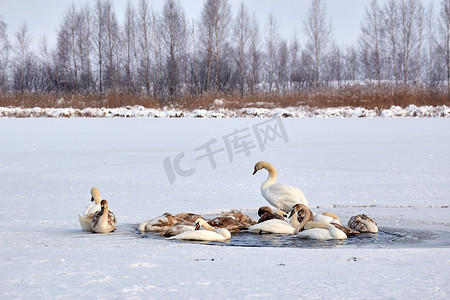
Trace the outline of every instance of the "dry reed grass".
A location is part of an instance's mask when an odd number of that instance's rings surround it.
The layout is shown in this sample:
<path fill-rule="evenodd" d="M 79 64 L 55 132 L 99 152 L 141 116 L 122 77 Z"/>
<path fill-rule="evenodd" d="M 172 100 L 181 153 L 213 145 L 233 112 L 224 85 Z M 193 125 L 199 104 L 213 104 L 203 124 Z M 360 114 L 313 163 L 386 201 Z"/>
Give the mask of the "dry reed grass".
<path fill-rule="evenodd" d="M 259 93 L 251 95 L 205 93 L 197 96 L 181 97 L 169 105 L 181 109 L 192 110 L 198 108 L 208 109 L 214 107 L 214 99 L 225 99 L 223 108 L 236 109 L 246 107 L 262 107 L 267 108 L 297 106 L 307 106 L 321 108 L 346 106 L 372 109 L 376 107 L 380 109 L 388 108 L 394 105 L 405 107 L 411 104 L 418 106 L 427 105 L 437 106 L 442 105 L 450 106 L 450 99 L 448 86 L 429 88 L 417 85 L 403 86 L 397 86 L 390 84 L 385 84 L 380 86 L 360 85 L 349 85 L 338 88 L 320 88 L 307 91 L 287 91 L 281 94 L 276 92 L 264 93 Z M 34 107 L 49 108 L 60 108 L 69 107 L 82 109 L 88 107 L 98 108 L 103 107 L 110 108 L 139 105 L 149 108 L 162 108 L 162 103 L 156 99 L 130 94 L 89 95 L 77 94 L 35 93 L 22 93 L 0 92 L 0 107 L 17 107 L 30 108 Z"/>

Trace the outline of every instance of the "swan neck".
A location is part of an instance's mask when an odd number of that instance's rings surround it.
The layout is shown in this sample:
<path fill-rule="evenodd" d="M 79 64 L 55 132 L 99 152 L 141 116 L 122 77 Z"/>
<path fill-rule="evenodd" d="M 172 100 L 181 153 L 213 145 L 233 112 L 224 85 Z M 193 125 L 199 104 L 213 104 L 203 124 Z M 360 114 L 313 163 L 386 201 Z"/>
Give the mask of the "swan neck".
<path fill-rule="evenodd" d="M 98 189 L 92 189 L 91 192 L 92 197 L 94 198 L 95 204 L 99 204 L 101 201 L 102 200 L 99 192 Z"/>
<path fill-rule="evenodd" d="M 210 225 L 206 222 L 202 222 L 201 225 L 205 230 L 213 231 L 216 229 Z"/>
<path fill-rule="evenodd" d="M 305 215 L 303 218 L 302 223 L 298 222 L 298 211 L 297 214 L 292 217 L 295 217 L 297 225 L 293 227 L 296 227 L 295 232 L 295 234 L 299 233 L 312 218 L 312 213 L 310 209 L 308 208 L 306 208 L 305 211 Z"/>
<path fill-rule="evenodd" d="M 101 215 L 99 219 L 103 222 L 106 218 L 107 221 L 109 213 L 109 209 L 106 205 L 106 207 L 102 207 L 101 210 Z"/>
<path fill-rule="evenodd" d="M 298 228 L 298 227 L 300 224 L 299 220 L 298 222 L 298 217 L 297 213 L 294 213 L 291 217 L 289 221 L 289 222 L 293 227 Z"/>
<path fill-rule="evenodd" d="M 267 163 L 262 166 L 268 171 L 268 176 L 267 178 L 263 184 L 263 188 L 265 188 L 275 183 L 277 179 L 277 172 L 274 166 L 268 163 Z"/>

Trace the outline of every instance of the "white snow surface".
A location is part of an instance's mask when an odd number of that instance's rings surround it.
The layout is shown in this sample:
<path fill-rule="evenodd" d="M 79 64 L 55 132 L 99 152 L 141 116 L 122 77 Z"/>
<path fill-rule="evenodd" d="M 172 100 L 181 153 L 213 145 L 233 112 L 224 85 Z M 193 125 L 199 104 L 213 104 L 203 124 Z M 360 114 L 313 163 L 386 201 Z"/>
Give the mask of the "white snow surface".
<path fill-rule="evenodd" d="M 56 118 L 93 117 L 97 118 L 132 117 L 163 118 L 248 118 L 252 117 L 271 118 L 331 118 L 398 117 L 439 117 L 450 118 L 450 107 L 446 106 L 416 106 L 412 104 L 404 108 L 397 106 L 393 106 L 388 109 L 368 109 L 360 107 L 314 108 L 306 106 L 279 108 L 267 108 L 251 107 L 233 110 L 223 107 L 225 100 L 219 99 L 215 99 L 210 109 L 195 109 L 191 111 L 166 107 L 162 109 L 146 108 L 142 106 L 128 106 L 116 108 L 86 108 L 82 109 L 68 108 L 40 108 L 0 107 L 0 118 L 9 117 L 16 117 L 20 118 L 29 117 L 47 117 Z"/>
<path fill-rule="evenodd" d="M 423 229 L 433 232 L 450 232 L 450 122 L 447 118 L 268 119 L 272 124 L 283 125 L 288 141 L 278 137 L 267 141 L 263 149 L 255 140 L 256 128 L 265 120 L 250 118 L 220 119 L 92 118 L 1 118 L 0 123 L 0 299 L 7 299 L 201 299 L 278 299 L 283 298 L 310 299 L 447 299 L 450 295 L 450 248 L 446 246 L 368 247 L 286 248 L 215 246 L 143 237 L 134 230 L 140 222 L 163 213 L 193 212 L 210 215 L 233 209 L 255 216 L 257 208 L 268 203 L 260 195 L 260 186 L 267 176 L 262 170 L 252 177 L 253 165 L 262 159 L 271 162 L 278 170 L 278 181 L 298 187 L 303 191 L 314 213 L 333 211 L 346 223 L 353 214 L 365 213 L 374 218 L 380 226 Z M 117 230 L 110 234 L 82 233 L 77 217 L 89 202 L 91 186 L 97 186 L 118 220 Z M 181 168 L 195 170 L 192 175 L 179 176 L 170 184 L 163 163 L 168 156 L 171 162 L 182 152 Z M 225 139 L 237 131 L 255 146 L 247 152 L 227 152 Z M 214 155 L 215 169 L 201 147 L 213 140 L 212 149 L 226 149 Z"/>

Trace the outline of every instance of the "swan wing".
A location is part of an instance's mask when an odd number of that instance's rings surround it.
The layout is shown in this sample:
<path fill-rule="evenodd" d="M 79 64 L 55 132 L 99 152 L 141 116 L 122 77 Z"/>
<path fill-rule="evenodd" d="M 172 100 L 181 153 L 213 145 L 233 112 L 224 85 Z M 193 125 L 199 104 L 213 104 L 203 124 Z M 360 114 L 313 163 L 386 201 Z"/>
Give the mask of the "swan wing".
<path fill-rule="evenodd" d="M 330 223 L 326 223 L 313 221 L 314 222 L 309 222 L 305 228 L 310 228 L 297 234 L 299 238 L 310 239 L 322 240 L 339 239 L 346 239 L 347 235 L 343 232 Z"/>
<path fill-rule="evenodd" d="M 331 217 L 320 214 L 316 214 L 315 216 L 314 214 L 313 220 L 317 222 L 327 223 L 331 223 L 334 219 Z"/>
<path fill-rule="evenodd" d="M 329 231 L 329 230 L 322 228 L 314 228 L 306 230 L 298 233 L 298 237 L 304 239 L 326 240 L 332 239 L 332 237 Z"/>
<path fill-rule="evenodd" d="M 179 234 L 168 238 L 169 239 L 183 240 L 202 241 L 223 241 L 228 239 L 230 239 L 216 232 L 207 230 L 193 230 L 195 231 L 190 231 Z"/>
<path fill-rule="evenodd" d="M 191 225 L 175 225 L 175 226 L 168 229 L 159 233 L 162 236 L 170 237 L 186 232 L 195 230 L 195 227 Z"/>
<path fill-rule="evenodd" d="M 269 203 L 278 208 L 286 212 L 291 211 L 292 207 L 296 204 L 301 203 L 299 204 L 309 205 L 304 195 L 298 188 L 284 184 L 280 183 L 276 183 L 262 190 L 263 195 Z"/>
<path fill-rule="evenodd" d="M 101 210 L 101 206 L 99 202 L 98 204 L 93 205 L 91 204 L 93 206 L 89 209 L 88 214 L 88 215 L 95 214 L 96 212 Z"/>
<path fill-rule="evenodd" d="M 85 216 L 90 214 L 90 210 L 94 207 L 94 204 L 92 203 L 88 205 L 87 205 L 84 210 L 83 213 L 84 217 Z"/>
<path fill-rule="evenodd" d="M 295 229 L 292 225 L 287 222 L 283 220 L 276 219 L 272 219 L 250 226 L 248 230 L 251 232 L 256 233 L 263 233 L 284 234 L 294 234 Z"/>
<path fill-rule="evenodd" d="M 91 224 L 93 216 L 84 216 L 78 215 L 79 219 L 80 225 L 83 231 L 92 232 Z"/>

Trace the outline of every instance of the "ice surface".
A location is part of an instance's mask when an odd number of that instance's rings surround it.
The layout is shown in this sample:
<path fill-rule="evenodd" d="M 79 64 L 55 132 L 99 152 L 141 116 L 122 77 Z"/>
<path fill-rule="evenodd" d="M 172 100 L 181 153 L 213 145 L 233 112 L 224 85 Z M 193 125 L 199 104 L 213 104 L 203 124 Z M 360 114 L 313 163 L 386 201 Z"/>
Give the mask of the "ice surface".
<path fill-rule="evenodd" d="M 278 170 L 278 181 L 298 187 L 304 192 L 314 212 L 334 211 L 346 222 L 354 214 L 365 213 L 375 219 L 379 225 L 392 228 L 450 232 L 450 123 L 447 118 L 281 119 L 276 120 L 252 118 L 219 119 L 117 118 L 101 119 L 1 118 L 0 123 L 0 299 L 109 298 L 131 299 L 192 298 L 282 298 L 325 299 L 448 298 L 450 291 L 450 248 L 444 245 L 389 247 L 348 246 L 299 248 L 255 247 L 223 247 L 146 238 L 136 232 L 136 224 L 166 212 L 193 212 L 207 215 L 238 208 L 249 214 L 255 214 L 258 207 L 267 204 L 258 190 L 267 175 L 262 171 L 252 176 L 253 166 L 259 159 L 271 162 Z M 82 232 L 77 217 L 89 202 L 91 186 L 97 186 L 118 219 L 117 231 L 107 235 Z M 283 124 L 288 141 L 280 132 L 262 144 L 257 141 L 257 127 L 270 134 L 266 121 L 276 130 Z M 172 163 L 181 155 L 181 171 L 191 170 L 192 175 L 174 170 L 175 179 L 171 185 L 164 164 L 166 157 Z M 205 153 L 208 142 L 214 152 L 215 167 Z"/>

